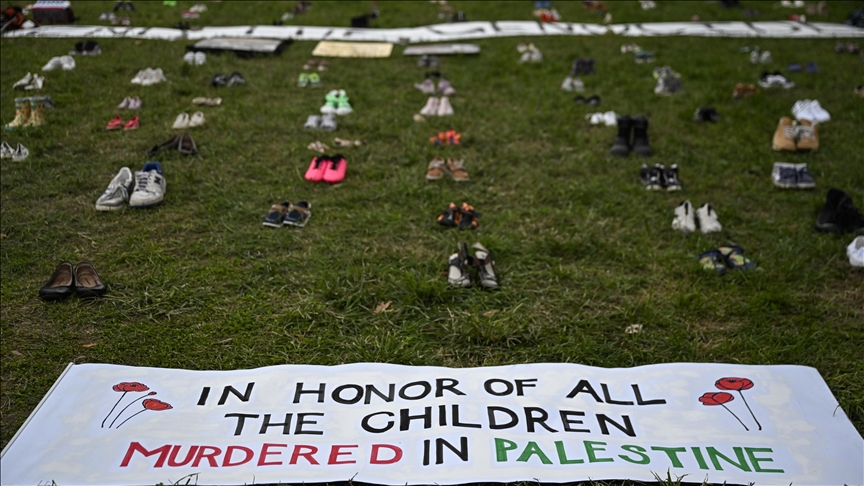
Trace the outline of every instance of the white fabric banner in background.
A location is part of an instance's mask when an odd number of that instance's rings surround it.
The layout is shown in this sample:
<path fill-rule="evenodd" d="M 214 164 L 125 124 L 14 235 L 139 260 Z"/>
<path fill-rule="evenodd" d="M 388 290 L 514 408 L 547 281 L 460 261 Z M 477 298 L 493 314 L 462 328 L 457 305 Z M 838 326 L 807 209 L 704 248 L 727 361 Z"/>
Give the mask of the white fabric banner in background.
<path fill-rule="evenodd" d="M 861 485 L 864 481 L 864 442 L 814 368 L 795 366 L 757 366 L 681 363 L 612 370 L 572 364 L 536 364 L 461 369 L 373 364 L 326 366 L 288 365 L 237 371 L 193 371 L 94 364 L 70 365 L 1 454 L 0 483 L 7 486 L 53 484 L 64 486 L 170 484 L 194 474 L 198 485 L 354 481 L 389 485 L 527 481 L 556 482 L 613 479 L 654 480 L 653 474 L 682 476 L 701 481 L 767 485 Z"/>
<path fill-rule="evenodd" d="M 609 32 L 628 37 L 675 36 L 779 38 L 864 38 L 864 29 L 842 24 L 818 22 L 806 23 L 783 21 L 746 22 L 740 21 L 718 22 L 672 22 L 605 25 L 561 22 L 543 23 L 532 21 L 515 21 L 479 22 L 448 23 L 409 28 L 381 29 L 360 29 L 339 27 L 285 26 L 250 26 L 204 27 L 199 30 L 183 30 L 164 28 L 53 25 L 7 32 L 3 37 L 88 38 L 124 38 L 198 41 L 204 39 L 223 37 L 288 39 L 313 41 L 330 40 L 405 43 L 444 42 L 487 38 L 525 36 L 587 36 L 604 35 Z"/>

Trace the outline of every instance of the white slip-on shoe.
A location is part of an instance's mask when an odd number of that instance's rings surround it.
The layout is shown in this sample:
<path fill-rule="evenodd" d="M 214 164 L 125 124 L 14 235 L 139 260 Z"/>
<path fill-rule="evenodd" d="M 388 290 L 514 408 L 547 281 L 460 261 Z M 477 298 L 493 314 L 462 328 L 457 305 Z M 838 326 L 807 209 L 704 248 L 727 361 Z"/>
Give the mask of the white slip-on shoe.
<path fill-rule="evenodd" d="M 608 111 L 603 114 L 603 120 L 606 126 L 617 126 L 617 122 L 618 116 L 616 112 L 612 111 Z"/>
<path fill-rule="evenodd" d="M 699 219 L 700 229 L 702 233 L 718 232 L 722 230 L 722 226 L 719 222 L 716 213 L 710 204 L 707 203 L 695 211 Z"/>
<path fill-rule="evenodd" d="M 157 162 L 149 162 L 139 171 L 135 171 L 135 185 L 132 193 L 129 199 L 129 206 L 135 208 L 144 208 L 153 206 L 163 201 L 165 192 L 167 188 L 167 183 L 163 175 L 161 165 Z"/>
<path fill-rule="evenodd" d="M 72 56 L 67 55 L 65 56 L 60 56 L 60 67 L 64 70 L 73 70 L 76 66 L 76 62 Z"/>
<path fill-rule="evenodd" d="M 125 204 L 129 201 L 129 192 L 132 188 L 133 182 L 133 174 L 129 168 L 123 167 L 119 172 L 112 180 L 104 192 L 98 199 L 95 205 L 96 209 L 100 211 L 109 211 L 122 209 Z"/>
<path fill-rule="evenodd" d="M 688 233 L 695 231 L 696 227 L 695 222 L 695 217 L 692 205 L 688 199 L 676 207 L 674 213 L 675 216 L 672 223 L 672 228 L 678 230 Z"/>
<path fill-rule="evenodd" d="M 18 143 L 16 148 L 12 156 L 12 161 L 22 161 L 26 159 L 29 155 L 29 150 L 20 143 Z"/>
<path fill-rule="evenodd" d="M 847 246 L 847 256 L 849 257 L 849 261 L 852 266 L 860 267 L 864 267 L 864 236 L 858 236 Z"/>
<path fill-rule="evenodd" d="M 129 109 L 135 110 L 136 109 L 140 109 L 142 105 L 142 101 L 139 96 L 138 98 L 137 96 L 133 98 L 130 98 L 130 100 L 128 108 Z"/>
<path fill-rule="evenodd" d="M 429 97 L 424 107 L 418 112 L 422 115 L 431 116 L 437 116 L 438 112 L 439 99 L 436 97 Z"/>
<path fill-rule="evenodd" d="M 194 65 L 195 63 L 195 53 L 191 51 L 184 53 L 182 60 L 186 63 Z"/>
<path fill-rule="evenodd" d="M 4 141 L 4 142 L 0 143 L 0 159 L 11 159 L 14 151 L 8 143 Z"/>
<path fill-rule="evenodd" d="M 188 126 L 190 128 L 198 127 L 202 126 L 205 122 L 205 118 L 203 112 L 199 111 L 193 114 L 189 119 Z"/>
<path fill-rule="evenodd" d="M 173 124 L 172 128 L 176 130 L 180 130 L 188 128 L 190 124 L 190 118 L 187 112 L 183 112 L 177 116 Z"/>
<path fill-rule="evenodd" d="M 453 108 L 452 107 L 447 96 L 444 96 L 439 99 L 437 115 L 440 116 L 450 116 L 454 114 Z"/>
<path fill-rule="evenodd" d="M 194 53 L 194 61 L 195 65 L 203 65 L 206 61 L 206 55 L 203 51 L 199 51 Z"/>
<path fill-rule="evenodd" d="M 13 89 L 19 89 L 19 88 L 23 89 L 27 86 L 30 85 L 33 77 L 31 73 L 29 71 L 23 78 L 18 81 L 13 85 Z"/>
<path fill-rule="evenodd" d="M 121 102 L 121 103 L 117 105 L 117 109 L 128 109 L 131 101 L 131 97 L 125 97 Z"/>
<path fill-rule="evenodd" d="M 51 71 L 62 67 L 62 62 L 59 57 L 52 57 L 41 70 L 46 71 Z"/>

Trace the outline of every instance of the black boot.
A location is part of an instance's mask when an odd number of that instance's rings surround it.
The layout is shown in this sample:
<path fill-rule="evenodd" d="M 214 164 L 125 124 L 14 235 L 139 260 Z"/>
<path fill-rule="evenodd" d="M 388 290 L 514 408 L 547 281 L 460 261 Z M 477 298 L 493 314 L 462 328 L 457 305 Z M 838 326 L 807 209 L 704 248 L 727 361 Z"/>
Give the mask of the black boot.
<path fill-rule="evenodd" d="M 826 202 L 817 216 L 816 229 L 821 232 L 831 232 L 835 233 L 850 232 L 864 233 L 864 217 L 854 205 L 850 196 L 844 192 L 837 189 L 830 188 L 826 196 Z"/>
<path fill-rule="evenodd" d="M 623 157 L 628 156 L 630 149 L 630 142 L 631 132 L 633 124 L 631 119 L 628 115 L 618 116 L 617 122 L 618 128 L 618 133 L 613 142 L 610 152 L 613 155 Z"/>
<path fill-rule="evenodd" d="M 640 115 L 632 119 L 634 135 L 633 136 L 633 151 L 637 154 L 644 156 L 651 156 L 652 152 L 650 147 L 647 133 L 648 125 L 648 119 L 644 116 Z"/>

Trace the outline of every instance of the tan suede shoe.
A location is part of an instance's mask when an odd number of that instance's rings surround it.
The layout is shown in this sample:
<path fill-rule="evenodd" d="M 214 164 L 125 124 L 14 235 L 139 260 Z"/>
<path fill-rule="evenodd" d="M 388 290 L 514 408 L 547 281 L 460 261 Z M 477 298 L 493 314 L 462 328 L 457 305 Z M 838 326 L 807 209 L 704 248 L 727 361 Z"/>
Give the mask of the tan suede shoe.
<path fill-rule="evenodd" d="M 801 120 L 801 124 L 798 128 L 799 139 L 797 145 L 798 150 L 818 150 L 819 146 L 818 131 L 818 124 L 813 124 L 808 120 Z"/>
<path fill-rule="evenodd" d="M 443 158 L 436 156 L 429 164 L 427 168 L 426 179 L 431 181 L 438 180 L 442 178 L 446 171 L 445 162 Z"/>
<path fill-rule="evenodd" d="M 796 127 L 794 122 L 788 117 L 782 117 L 779 121 L 778 125 L 773 137 L 772 144 L 773 151 L 796 151 L 795 137 Z"/>

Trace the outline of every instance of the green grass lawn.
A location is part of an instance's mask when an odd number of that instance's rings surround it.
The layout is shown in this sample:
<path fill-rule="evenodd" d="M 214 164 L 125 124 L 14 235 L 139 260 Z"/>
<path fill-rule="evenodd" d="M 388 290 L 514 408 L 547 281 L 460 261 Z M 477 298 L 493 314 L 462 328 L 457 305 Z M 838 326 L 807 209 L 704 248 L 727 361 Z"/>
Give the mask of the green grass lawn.
<path fill-rule="evenodd" d="M 26 162 L 2 161 L 0 380 L 0 445 L 6 444 L 69 362 L 198 369 L 238 369 L 290 363 L 330 365 L 359 362 L 466 367 L 543 362 L 571 362 L 606 368 L 682 362 L 806 365 L 817 368 L 860 433 L 864 425 L 864 271 L 850 267 L 844 251 L 853 236 L 816 234 L 813 223 L 829 186 L 843 189 L 864 209 L 864 104 L 851 90 L 864 80 L 864 64 L 857 55 L 833 53 L 834 40 L 699 38 L 626 38 L 605 36 L 479 39 L 480 56 L 443 58 L 441 70 L 459 92 L 452 100 L 456 116 L 412 122 L 427 97 L 412 87 L 425 73 L 398 45 L 389 59 L 332 59 L 321 89 L 298 88 L 295 81 L 316 43 L 295 41 L 280 56 L 245 60 L 229 55 L 211 56 L 201 68 L 182 64 L 185 42 L 99 39 L 104 55 L 78 59 L 76 70 L 47 72 L 44 91 L 57 103 L 43 128 L 2 133 L 2 140 L 30 148 Z M 201 152 L 196 156 L 161 155 L 168 186 L 165 202 L 154 209 L 98 213 L 93 204 L 120 167 L 142 168 L 147 148 L 170 137 L 176 114 L 198 110 L 190 101 L 195 96 L 222 96 L 222 106 L 204 109 L 207 125 L 192 132 Z M 0 106 L 3 124 L 14 118 L 12 83 L 72 48 L 75 39 L 4 39 L 0 40 Z M 769 144 L 778 119 L 802 98 L 818 99 L 834 118 L 820 127 L 821 149 L 815 153 L 777 154 Z M 61 260 L 93 262 L 110 289 L 104 300 L 43 303 L 36 294 Z M 450 289 L 446 282 L 447 259 L 459 241 L 482 242 L 496 256 L 501 290 Z M 583 115 L 597 110 L 649 116 L 653 158 L 613 158 L 608 152 L 616 129 L 588 125 Z M 725 10 L 710 2 L 670 3 L 644 13 L 636 1 L 612 5 L 613 22 L 743 19 L 740 9 Z M 314 153 L 305 147 L 316 139 L 332 146 L 332 136 L 364 140 L 362 147 L 342 149 L 349 164 L 346 182 L 335 186 L 307 183 L 302 177 Z M 211 9 L 192 25 L 269 25 L 295 3 L 206 3 Z M 789 90 L 762 90 L 750 99 L 731 100 L 732 87 L 739 82 L 755 83 L 761 72 L 814 60 L 822 72 L 790 75 L 798 86 Z M 724 232 L 686 235 L 671 229 L 672 211 L 684 199 L 715 206 Z M 760 268 L 718 277 L 699 268 L 698 253 L 727 242 L 741 245 Z M 356 112 L 340 118 L 336 133 L 303 131 L 302 125 L 334 87 L 345 89 Z M 379 28 L 439 23 L 434 3 L 380 3 Z M 595 57 L 597 74 L 584 77 L 587 93 L 603 97 L 598 109 L 577 104 L 559 86 L 575 57 Z M 471 20 L 531 20 L 532 2 L 452 3 Z M 260 225 L 271 203 L 311 200 L 312 219 L 304 229 L 269 229 Z M 807 162 L 818 183 L 814 191 L 782 191 L 772 186 L 769 173 L 774 161 Z M 350 17 L 369 11 L 368 3 L 314 3 L 313 10 L 287 24 L 348 26 Z M 643 162 L 680 165 L 682 193 L 648 192 L 639 185 L 638 169 Z M 472 204 L 483 215 L 475 232 L 438 227 L 434 218 L 451 202 Z M 172 26 L 193 2 L 182 1 L 174 8 L 137 1 L 132 25 Z M 425 181 L 426 164 L 436 155 L 462 157 L 473 182 Z M 142 97 L 138 132 L 105 132 L 105 123 L 120 112 L 114 108 L 125 96 Z M 686 93 L 668 98 L 653 95 L 652 69 L 665 64 L 681 73 Z M 114 2 L 74 2 L 80 25 L 92 25 Z M 574 3 L 555 2 L 565 21 L 600 22 L 602 17 Z M 170 82 L 147 87 L 129 84 L 137 70 L 161 66 Z M 248 79 L 245 87 L 215 89 L 208 84 L 212 74 L 238 70 Z M 546 56 L 540 65 L 518 65 L 517 43 L 533 41 Z M 656 63 L 640 65 L 618 48 L 631 40 L 658 54 Z M 462 147 L 437 148 L 427 138 L 451 127 L 463 134 Z M 777 3 L 744 2 L 761 10 L 760 20 L 777 20 L 802 10 L 780 9 Z M 757 44 L 773 53 L 774 63 L 753 66 L 739 48 Z M 692 122 L 695 108 L 713 105 L 723 117 L 717 125 Z M 840 21 L 861 2 L 830 2 L 826 21 Z M 642 333 L 624 334 L 629 324 L 643 324 Z M 393 301 L 387 312 L 375 313 L 376 305 Z"/>

